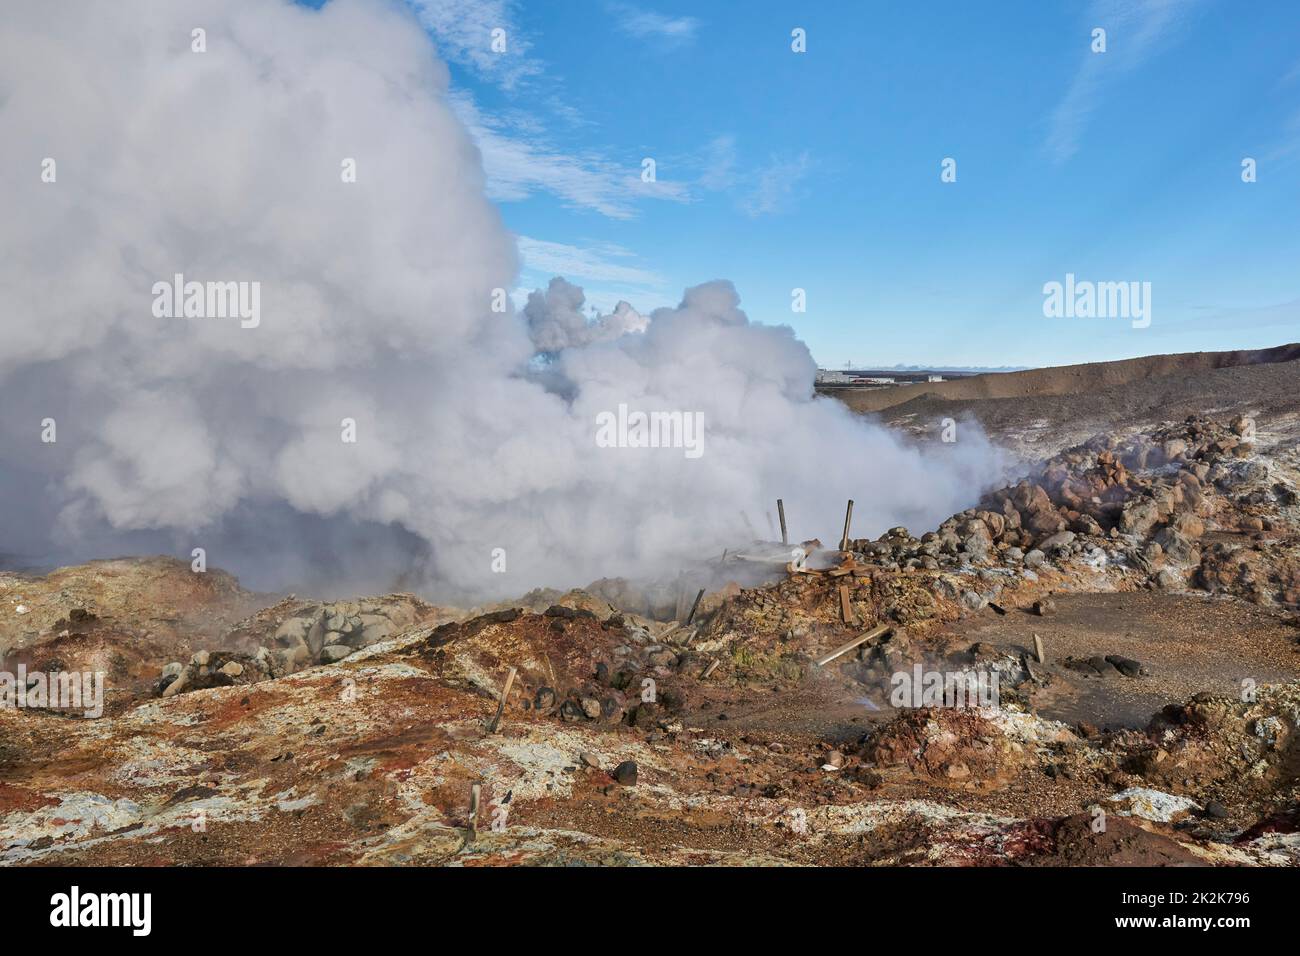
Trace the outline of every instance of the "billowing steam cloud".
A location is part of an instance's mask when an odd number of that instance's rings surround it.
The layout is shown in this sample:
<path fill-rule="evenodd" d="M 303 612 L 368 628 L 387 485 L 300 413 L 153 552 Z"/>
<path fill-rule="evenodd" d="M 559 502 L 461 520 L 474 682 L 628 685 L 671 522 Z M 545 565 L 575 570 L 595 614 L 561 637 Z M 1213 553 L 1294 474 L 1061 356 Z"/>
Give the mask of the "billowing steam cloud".
<path fill-rule="evenodd" d="M 493 311 L 518 271 L 514 243 L 485 195 L 480 156 L 444 101 L 449 76 L 414 18 L 385 0 L 334 0 L 318 12 L 273 0 L 62 2 L 4 4 L 0 16 L 0 194 L 5 214 L 0 223 L 0 561 L 33 564 L 163 550 L 186 557 L 193 546 L 255 585 L 360 591 L 400 583 L 435 594 L 516 594 L 539 584 L 569 586 L 608 574 L 647 575 L 768 532 L 773 499 L 785 497 L 796 537 L 836 535 L 845 498 L 857 499 L 856 528 L 864 534 L 898 522 L 924 526 L 965 505 L 994 474 L 995 456 L 971 433 L 929 458 L 812 394 L 813 361 L 789 329 L 749 324 L 729 282 L 713 281 L 688 290 L 680 306 L 643 318 L 629 307 L 588 323 L 580 290 L 558 279 L 520 313 Z M 703 416 L 702 454 L 692 459 L 679 448 L 600 447 L 595 422 L 618 409 Z M 184 281 L 260 283 L 260 318 L 159 316 L 154 285 Z M 194 29 L 206 30 L 206 53 L 193 52 Z M 45 419 L 55 420 L 57 441 L 41 441 Z M 506 573 L 492 570 L 495 548 L 505 549 Z M 356 442 L 343 441 L 344 419 L 355 421 Z"/>
<path fill-rule="evenodd" d="M 556 276 L 550 282 L 546 291 L 536 290 L 530 294 L 523 313 L 534 348 L 542 355 L 552 355 L 566 349 L 579 348 L 596 342 L 609 341 L 630 333 L 644 332 L 648 323 L 628 302 L 619 302 L 613 313 L 588 320 L 583 310 L 585 299 L 582 289 Z"/>

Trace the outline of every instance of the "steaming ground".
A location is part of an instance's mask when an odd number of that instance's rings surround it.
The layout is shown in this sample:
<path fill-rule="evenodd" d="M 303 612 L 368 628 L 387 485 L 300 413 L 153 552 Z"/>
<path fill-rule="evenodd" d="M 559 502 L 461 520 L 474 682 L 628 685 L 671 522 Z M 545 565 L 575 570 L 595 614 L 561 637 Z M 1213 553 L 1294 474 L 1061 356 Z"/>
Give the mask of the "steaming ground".
<path fill-rule="evenodd" d="M 785 498 L 795 538 L 837 533 L 845 498 L 855 498 L 859 534 L 901 524 L 927 527 L 974 501 L 999 475 L 999 455 L 977 434 L 927 454 L 813 393 L 814 362 L 791 329 L 749 323 L 729 282 L 711 280 L 686 291 L 679 306 L 642 316 L 626 304 L 591 324 L 582 315 L 582 291 L 560 279 L 532 296 L 523 314 L 492 311 L 517 276 L 516 244 L 485 195 L 481 158 L 447 104 L 448 74 L 416 20 L 382 0 L 334 0 L 319 12 L 264 0 L 129 2 L 6 5 L 0 13 L 0 125 L 11 148 L 0 155 L 0 284 L 5 290 L 0 361 L 0 540 L 6 566 L 43 566 L 127 553 L 207 551 L 207 559 L 257 587 L 347 594 L 404 586 L 435 596 L 516 594 L 538 585 L 567 586 L 607 575 L 655 576 L 692 557 L 766 535 L 773 499 Z M 623 404 L 634 410 L 702 414 L 703 455 L 689 460 L 680 449 L 597 448 L 595 419 Z M 260 283 L 261 317 L 254 328 L 233 317 L 157 318 L 151 288 L 179 273 L 193 281 Z M 207 52 L 190 50 L 194 26 L 206 29 Z M 344 419 L 355 421 L 356 443 L 342 441 Z M 41 441 L 46 418 L 56 422 L 56 442 Z M 354 159 L 358 181 L 343 182 L 341 167 Z M 496 548 L 505 549 L 505 573 L 492 571 Z M 45 158 L 54 159 L 55 181 L 41 179 Z"/>

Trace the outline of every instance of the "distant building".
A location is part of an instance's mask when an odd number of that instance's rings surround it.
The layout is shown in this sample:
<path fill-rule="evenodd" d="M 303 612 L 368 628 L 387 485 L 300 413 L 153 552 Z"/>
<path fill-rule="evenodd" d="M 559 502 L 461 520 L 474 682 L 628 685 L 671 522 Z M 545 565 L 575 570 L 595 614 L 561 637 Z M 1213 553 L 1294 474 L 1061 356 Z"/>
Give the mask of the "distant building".
<path fill-rule="evenodd" d="M 816 375 L 816 382 L 819 384 L 849 384 L 853 382 L 856 377 L 844 372 L 822 369 L 818 369 Z"/>
<path fill-rule="evenodd" d="M 967 373 L 961 372 L 941 374 L 924 370 L 858 369 L 831 370 L 818 368 L 816 375 L 816 385 L 835 387 L 883 387 L 923 383 L 940 383 L 956 378 L 964 377 Z"/>

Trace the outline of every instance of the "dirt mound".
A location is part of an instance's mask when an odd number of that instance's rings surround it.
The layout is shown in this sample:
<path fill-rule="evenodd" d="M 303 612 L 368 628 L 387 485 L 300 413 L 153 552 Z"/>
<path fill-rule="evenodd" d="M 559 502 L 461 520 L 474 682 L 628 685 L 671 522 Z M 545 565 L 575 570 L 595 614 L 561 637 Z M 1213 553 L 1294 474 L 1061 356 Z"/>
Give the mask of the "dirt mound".
<path fill-rule="evenodd" d="M 0 572 L 0 671 L 104 673 L 110 711 L 154 692 L 164 666 L 172 660 L 188 660 L 197 648 L 219 642 L 226 630 L 268 598 L 244 591 L 233 577 L 217 569 L 196 574 L 188 563 L 165 557 L 100 561 L 54 571 L 42 577 Z"/>
<path fill-rule="evenodd" d="M 1211 865 L 1203 857 L 1171 836 L 1141 821 L 1119 817 L 1108 817 L 1104 828 L 1098 828 L 1097 818 L 1090 814 L 1076 814 L 1057 821 L 1052 821 L 1042 828 L 1050 840 L 1043 852 L 1025 860 L 1026 865 L 1043 866 L 1113 866 L 1136 867 L 1167 866 L 1202 866 Z"/>
<path fill-rule="evenodd" d="M 97 561 L 68 568 L 61 568 L 41 577 L 0 571 L 0 653 L 20 647 L 44 633 L 66 629 L 71 614 L 88 611 L 101 624 L 158 636 L 164 642 L 184 633 L 216 636 L 265 600 L 240 588 L 234 577 L 217 569 L 196 574 L 186 562 L 164 557 L 149 558 Z"/>
<path fill-rule="evenodd" d="M 209 687 L 254 683 L 341 658 L 417 624 L 440 623 L 457 613 L 430 605 L 410 595 L 393 594 L 363 602 L 322 603 L 291 597 L 272 603 L 273 597 L 244 591 L 233 576 L 214 568 L 197 571 L 184 561 L 162 558 L 105 560 L 57 570 L 45 576 L 0 574 L 0 672 L 104 674 L 109 711 L 118 711 L 136 701 L 161 694 L 171 695 Z"/>
<path fill-rule="evenodd" d="M 870 761 L 880 767 L 905 766 L 913 773 L 942 785 L 966 787 L 971 786 L 991 788 L 1005 784 L 1024 759 L 1023 747 L 1003 734 L 980 713 L 923 708 L 906 712 L 881 729 L 868 743 L 865 753 Z"/>

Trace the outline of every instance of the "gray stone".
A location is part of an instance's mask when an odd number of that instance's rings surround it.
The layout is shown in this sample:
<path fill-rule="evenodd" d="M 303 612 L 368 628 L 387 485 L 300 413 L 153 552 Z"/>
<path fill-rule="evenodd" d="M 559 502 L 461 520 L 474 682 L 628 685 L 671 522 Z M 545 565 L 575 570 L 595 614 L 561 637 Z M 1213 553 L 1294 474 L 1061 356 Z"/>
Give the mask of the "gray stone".
<path fill-rule="evenodd" d="M 1076 533 L 1066 530 L 1049 535 L 1038 542 L 1037 549 L 1045 554 L 1055 551 L 1059 552 L 1067 550 L 1072 545 L 1076 538 Z"/>
<path fill-rule="evenodd" d="M 328 664 L 340 661 L 354 653 L 355 649 L 346 645 L 340 644 L 327 644 L 322 650 L 320 659 L 322 663 Z"/>
<path fill-rule="evenodd" d="M 1137 501 L 1132 501 L 1125 505 L 1122 512 L 1119 525 L 1121 532 L 1146 536 L 1159 521 L 1161 517 L 1160 508 L 1154 500 L 1145 499 Z"/>
<path fill-rule="evenodd" d="M 274 634 L 274 643 L 281 647 L 289 647 L 306 640 L 311 622 L 303 618 L 291 618 L 281 623 Z"/>
<path fill-rule="evenodd" d="M 1139 662 L 1129 658 L 1118 655 L 1109 655 L 1104 659 L 1122 674 L 1128 677 L 1133 678 L 1139 677 L 1142 672 L 1142 666 Z"/>

